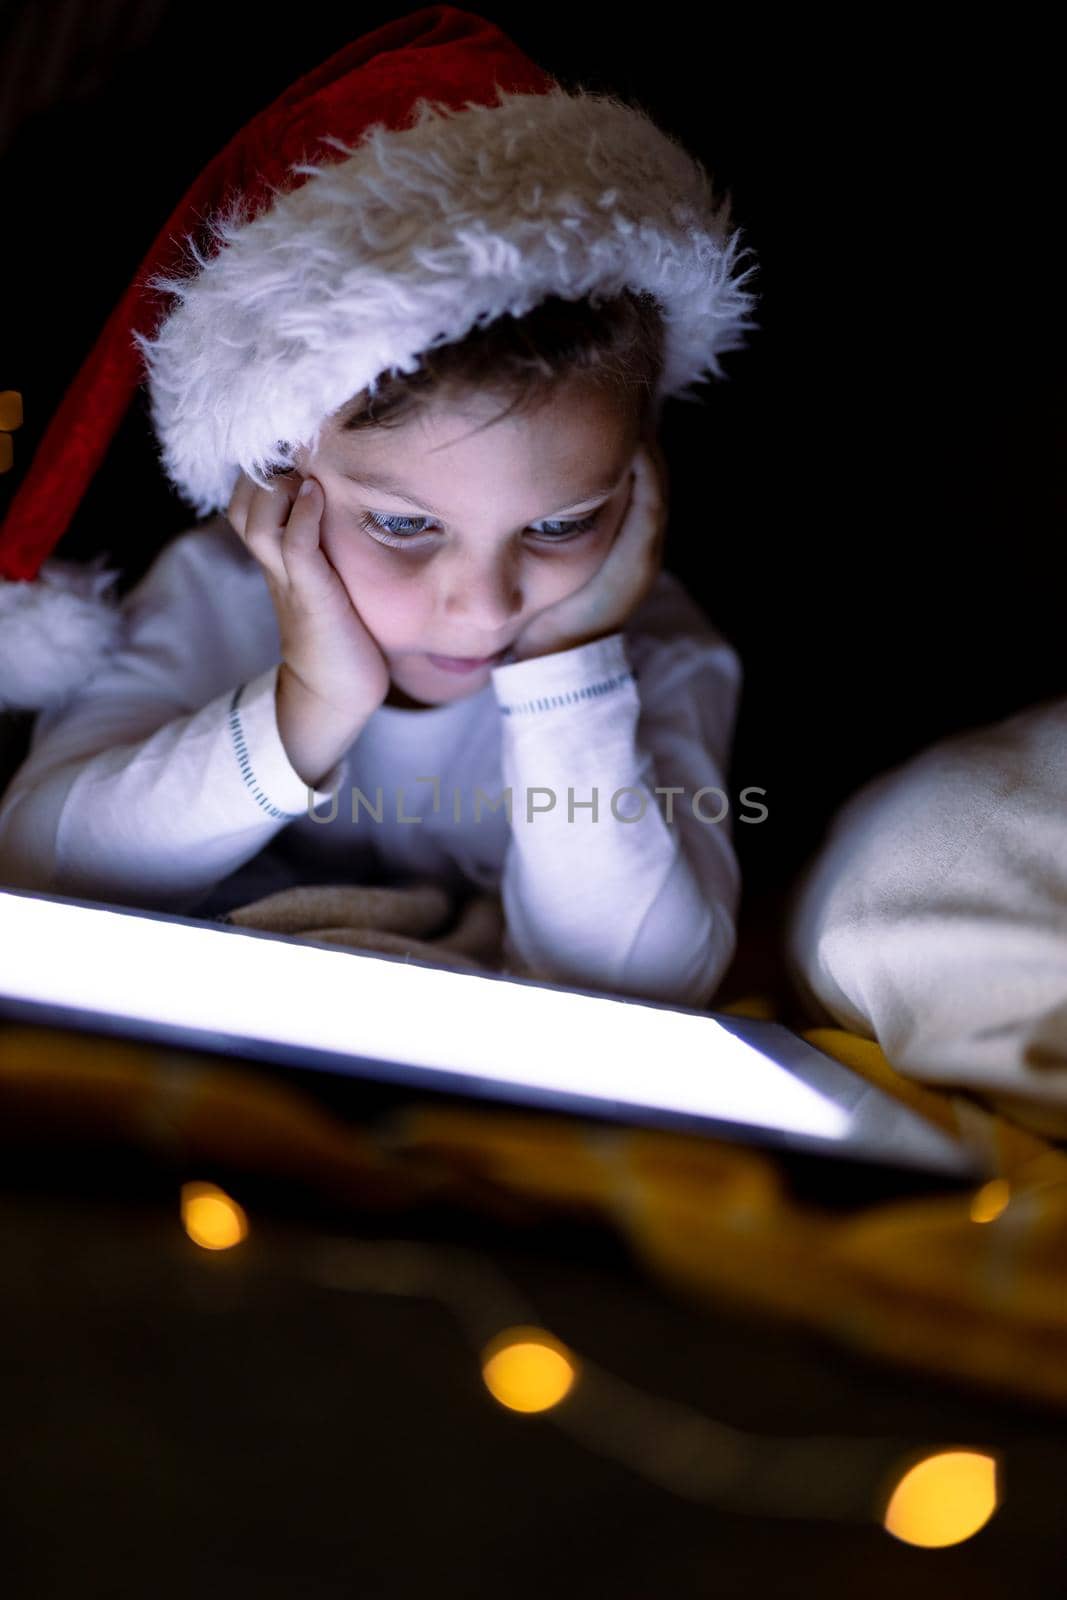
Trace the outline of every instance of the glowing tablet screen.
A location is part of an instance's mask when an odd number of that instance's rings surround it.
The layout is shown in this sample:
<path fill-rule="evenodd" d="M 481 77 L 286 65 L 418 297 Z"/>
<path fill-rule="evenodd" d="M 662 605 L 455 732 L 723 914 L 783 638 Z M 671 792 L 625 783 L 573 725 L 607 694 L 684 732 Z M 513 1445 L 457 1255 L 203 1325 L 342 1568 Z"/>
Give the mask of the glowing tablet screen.
<path fill-rule="evenodd" d="M 0 890 L 0 993 L 17 1000 L 152 1023 L 240 1042 L 257 1040 L 349 1058 L 355 1073 L 363 1060 L 429 1069 L 472 1080 L 472 1086 L 497 1083 L 616 1104 L 654 1108 L 834 1141 L 848 1132 L 848 1114 L 706 1014 L 414 964 L 398 959 L 270 937 L 210 924 Z"/>

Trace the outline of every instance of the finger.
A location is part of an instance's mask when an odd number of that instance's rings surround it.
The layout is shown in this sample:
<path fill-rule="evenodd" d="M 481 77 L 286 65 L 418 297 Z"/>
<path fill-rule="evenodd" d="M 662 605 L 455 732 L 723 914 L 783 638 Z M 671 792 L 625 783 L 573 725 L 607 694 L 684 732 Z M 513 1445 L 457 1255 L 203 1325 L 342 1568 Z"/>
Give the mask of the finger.
<path fill-rule="evenodd" d="M 227 507 L 226 515 L 238 536 L 243 539 L 245 530 L 248 509 L 252 491 L 255 487 L 243 472 L 239 472 L 238 478 Z"/>
<path fill-rule="evenodd" d="M 635 503 L 636 513 L 655 526 L 656 536 L 662 538 L 669 518 L 669 500 L 665 461 L 659 448 L 651 447 L 637 464 L 637 477 L 635 481 Z"/>
<path fill-rule="evenodd" d="M 309 572 L 314 566 L 319 555 L 320 518 L 324 503 L 321 489 L 314 479 L 306 478 L 292 501 L 280 543 L 281 554 L 290 581 L 306 581 Z"/>
<path fill-rule="evenodd" d="M 609 553 L 613 566 L 622 569 L 636 559 L 640 551 L 653 541 L 662 518 L 663 507 L 654 472 L 648 459 L 635 460 L 629 500 L 616 538 Z"/>
<path fill-rule="evenodd" d="M 265 491 L 242 471 L 238 476 L 227 510 L 227 514 L 240 536 L 244 538 L 248 531 L 249 517 L 257 496 L 271 491 Z"/>
<path fill-rule="evenodd" d="M 664 452 L 658 440 L 652 439 L 650 446 L 651 457 L 655 467 L 661 496 L 665 504 L 669 496 L 670 483 L 668 463 Z"/>
<path fill-rule="evenodd" d="M 288 582 L 282 547 L 282 540 L 301 481 L 297 473 L 274 479 L 269 489 L 264 489 L 253 483 L 251 487 L 248 510 L 245 522 L 244 540 L 252 554 L 275 580 L 283 584 Z"/>
<path fill-rule="evenodd" d="M 325 502 L 323 491 L 315 479 L 307 478 L 304 485 L 306 492 L 297 494 L 281 540 L 281 553 L 293 600 L 298 604 L 314 609 L 330 599 L 336 598 L 343 585 L 321 547 L 321 517 Z"/>
<path fill-rule="evenodd" d="M 644 435 L 633 459 L 633 463 L 650 498 L 656 497 L 666 506 L 669 490 L 669 473 L 665 455 L 657 436 L 653 434 Z"/>
<path fill-rule="evenodd" d="M 666 495 L 666 464 L 661 450 L 655 440 L 647 440 L 637 451 L 634 458 L 634 465 L 640 490 L 640 497 L 644 503 L 649 504 L 665 501 Z"/>
<path fill-rule="evenodd" d="M 617 609 L 636 587 L 649 586 L 659 571 L 666 526 L 666 516 L 650 460 L 635 461 L 629 502 L 610 550 L 596 576 L 599 592 L 609 610 Z"/>

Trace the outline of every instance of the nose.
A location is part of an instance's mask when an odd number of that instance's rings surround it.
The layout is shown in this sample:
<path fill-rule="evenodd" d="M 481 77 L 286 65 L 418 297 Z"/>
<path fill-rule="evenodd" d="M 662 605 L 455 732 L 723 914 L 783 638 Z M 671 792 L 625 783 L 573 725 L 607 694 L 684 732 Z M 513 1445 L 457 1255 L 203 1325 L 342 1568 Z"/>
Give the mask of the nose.
<path fill-rule="evenodd" d="M 468 637 L 471 645 L 480 641 L 488 646 L 503 641 L 523 608 L 523 596 L 518 562 L 513 554 L 506 551 L 486 556 L 474 554 L 457 556 L 441 573 L 440 607 L 455 634 Z"/>

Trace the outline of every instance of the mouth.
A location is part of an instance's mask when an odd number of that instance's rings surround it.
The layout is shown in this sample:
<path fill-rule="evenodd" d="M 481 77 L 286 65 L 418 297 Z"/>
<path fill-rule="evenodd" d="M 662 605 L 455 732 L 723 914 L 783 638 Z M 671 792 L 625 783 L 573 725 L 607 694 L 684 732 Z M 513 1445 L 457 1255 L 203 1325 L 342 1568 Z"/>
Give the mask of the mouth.
<path fill-rule="evenodd" d="M 461 673 L 471 672 L 501 663 L 507 652 L 507 646 L 492 656 L 481 658 L 467 658 L 438 655 L 427 653 L 427 658 L 433 665 L 441 670 Z"/>

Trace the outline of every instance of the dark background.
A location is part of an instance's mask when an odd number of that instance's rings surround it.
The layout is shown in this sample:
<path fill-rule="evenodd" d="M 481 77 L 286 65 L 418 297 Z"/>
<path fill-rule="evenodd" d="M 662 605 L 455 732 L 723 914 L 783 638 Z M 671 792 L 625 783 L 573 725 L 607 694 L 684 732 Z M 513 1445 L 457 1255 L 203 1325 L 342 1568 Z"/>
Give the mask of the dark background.
<path fill-rule="evenodd" d="M 867 1359 L 860 1350 L 722 1303 L 699 1305 L 657 1283 L 615 1235 L 561 1223 L 541 1232 L 442 1217 L 311 1216 L 290 1228 L 298 1187 L 222 1166 L 191 1139 L 168 1169 L 169 1127 L 144 1127 L 152 1158 L 88 1148 L 78 1172 L 79 1102 L 54 1107 L 46 1132 L 65 1126 L 58 1151 L 29 1146 L 16 1117 L 0 1117 L 0 1258 L 6 1292 L 0 1339 L 7 1472 L 0 1475 L 5 1594 L 31 1598 L 222 1593 L 237 1597 L 571 1595 L 842 1597 L 1051 1595 L 1062 1580 L 1063 1419 L 1051 1409 Z M 1019 12 L 954 13 L 952 26 L 890 11 L 735 15 L 663 4 L 635 22 L 608 8 L 480 6 L 563 82 L 613 90 L 640 103 L 705 162 L 759 260 L 759 325 L 699 406 L 669 403 L 662 433 L 673 482 L 667 562 L 739 648 L 746 672 L 731 787 L 763 786 L 769 821 L 735 828 L 749 904 L 774 906 L 837 806 L 858 784 L 937 738 L 1064 692 L 1061 467 L 1064 437 L 1062 259 L 1050 247 L 1062 189 L 1050 78 L 1060 58 Z M 398 9 L 151 0 L 74 0 L 5 9 L 0 0 L 0 385 L 25 397 L 13 471 L 0 478 L 1 517 L 60 399 L 158 231 L 198 170 L 237 129 L 300 74 Z M 473 1349 L 443 1303 L 417 1295 L 331 1293 L 308 1279 L 309 1246 L 338 1225 L 345 1236 L 460 1237 L 532 1300 L 538 1320 L 647 1395 L 767 1437 L 899 1435 L 929 1446 L 995 1447 L 1005 1453 L 1007 1502 L 985 1531 L 952 1551 L 916 1552 L 868 1525 L 746 1515 L 669 1493 L 616 1459 L 573 1443 L 550 1417 L 518 1420 L 486 1402 Z M 117 439 L 57 555 L 113 551 L 133 582 L 194 516 L 166 486 L 141 403 Z M 219 1180 L 251 1210 L 252 1236 L 237 1252 L 196 1251 L 177 1228 L 178 1177 Z"/>
<path fill-rule="evenodd" d="M 704 161 L 759 261 L 757 328 L 696 405 L 669 402 L 662 432 L 673 481 L 667 561 L 740 650 L 746 673 L 730 788 L 763 787 L 768 820 L 734 829 L 749 896 L 779 895 L 814 847 L 835 807 L 863 781 L 940 737 L 1065 692 L 1062 573 L 1064 397 L 1060 258 L 1051 248 L 1056 140 L 1051 130 L 1051 43 L 1015 12 L 943 25 L 889 11 L 856 19 L 806 10 L 786 19 L 749 7 L 742 18 L 662 4 L 639 27 L 599 8 L 486 4 L 480 8 L 566 84 L 614 91 L 639 103 Z M 294 79 L 355 36 L 402 12 L 396 7 L 329 8 L 148 0 L 75 1 L 0 11 L 0 162 L 5 234 L 0 386 L 23 392 L 26 421 L 15 437 L 15 469 L 0 480 L 1 517 L 55 407 L 155 236 L 192 178 L 233 132 Z M 121 556 L 130 587 L 165 540 L 195 523 L 158 468 L 141 394 L 57 554 L 77 559 L 104 547 Z"/>

